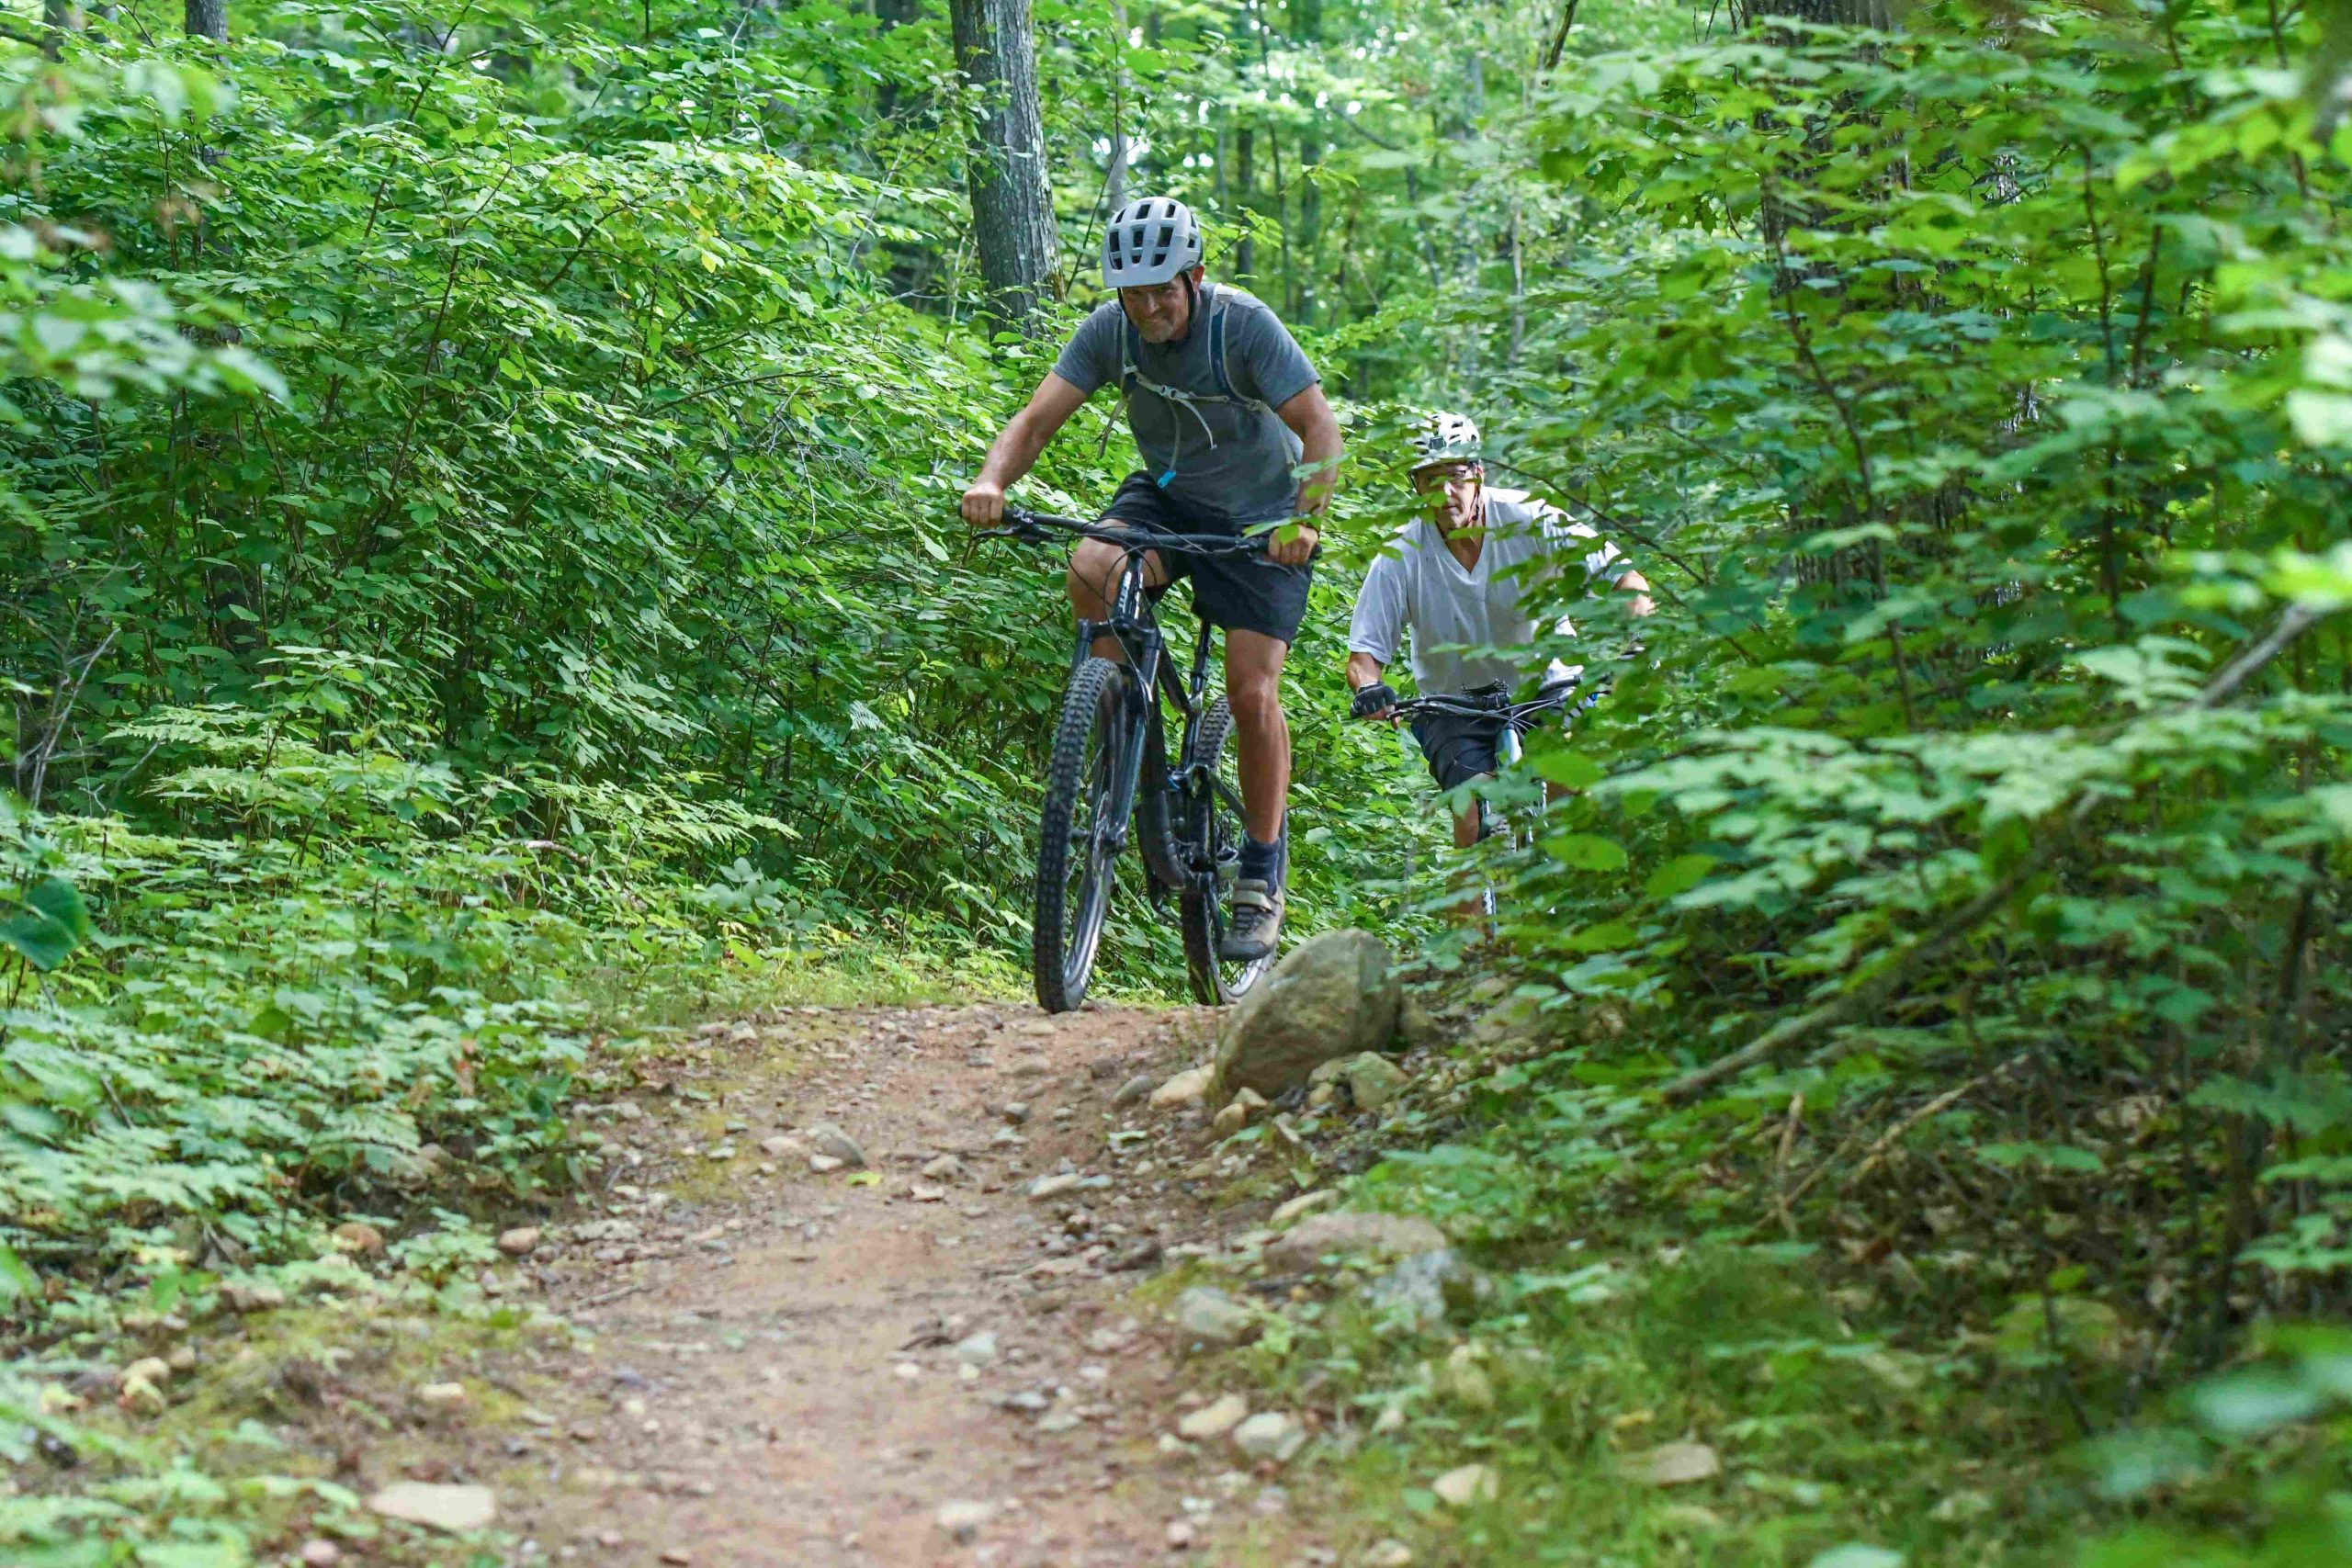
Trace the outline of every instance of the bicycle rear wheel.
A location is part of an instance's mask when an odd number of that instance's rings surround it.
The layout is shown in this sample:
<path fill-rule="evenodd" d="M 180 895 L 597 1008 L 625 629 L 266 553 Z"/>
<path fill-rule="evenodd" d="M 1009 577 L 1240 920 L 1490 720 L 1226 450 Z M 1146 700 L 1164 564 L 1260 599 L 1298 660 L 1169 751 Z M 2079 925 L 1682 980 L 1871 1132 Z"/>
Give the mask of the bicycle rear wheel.
<path fill-rule="evenodd" d="M 1125 701 L 1130 676 L 1125 668 L 1108 660 L 1090 657 L 1077 668 L 1068 687 L 1049 763 L 1035 886 L 1033 936 L 1033 970 L 1038 1001 L 1049 1012 L 1069 1011 L 1081 1004 L 1098 952 L 1114 878 L 1117 829 L 1110 815 L 1129 734 Z"/>
<path fill-rule="evenodd" d="M 1181 897 L 1181 927 L 1190 985 L 1195 999 L 1206 1005 L 1225 1005 L 1239 999 L 1273 966 L 1274 954 L 1246 962 L 1221 959 L 1217 951 L 1226 929 L 1229 897 L 1238 874 L 1239 851 L 1244 829 L 1238 805 L 1238 764 L 1227 750 L 1232 717 L 1227 699 L 1219 695 L 1201 719 L 1189 761 L 1200 762 L 1208 788 L 1196 790 L 1189 803 L 1184 826 L 1187 856 L 1203 855 L 1215 875 L 1190 879 Z"/>

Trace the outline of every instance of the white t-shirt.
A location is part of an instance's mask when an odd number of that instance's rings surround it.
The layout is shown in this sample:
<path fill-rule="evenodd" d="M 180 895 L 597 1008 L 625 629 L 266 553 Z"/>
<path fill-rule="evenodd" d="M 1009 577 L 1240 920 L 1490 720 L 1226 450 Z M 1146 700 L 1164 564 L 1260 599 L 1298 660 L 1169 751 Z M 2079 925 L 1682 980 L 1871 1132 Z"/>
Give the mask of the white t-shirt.
<path fill-rule="evenodd" d="M 1488 490 L 1484 492 L 1487 530 L 1476 566 L 1465 569 L 1447 547 L 1439 527 L 1423 516 L 1408 525 L 1368 570 L 1352 615 L 1348 648 L 1391 666 L 1407 630 L 1411 633 L 1411 668 L 1422 694 L 1459 694 L 1498 681 L 1514 687 L 1527 670 L 1499 650 L 1523 646 L 1535 636 L 1536 625 L 1521 607 L 1521 596 L 1541 578 L 1579 557 L 1586 580 L 1610 584 L 1632 568 L 1617 550 L 1593 530 L 1518 491 Z M 1572 678 L 1580 670 L 1553 660 L 1546 679 Z M 1566 636 L 1574 630 L 1565 618 L 1555 628 Z"/>

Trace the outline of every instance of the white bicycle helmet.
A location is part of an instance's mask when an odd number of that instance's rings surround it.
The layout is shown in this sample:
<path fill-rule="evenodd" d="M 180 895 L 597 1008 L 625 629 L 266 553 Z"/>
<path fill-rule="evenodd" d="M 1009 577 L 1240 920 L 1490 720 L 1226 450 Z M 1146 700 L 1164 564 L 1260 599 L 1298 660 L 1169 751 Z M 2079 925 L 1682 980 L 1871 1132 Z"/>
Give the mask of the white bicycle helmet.
<path fill-rule="evenodd" d="M 1197 220 L 1185 204 L 1170 197 L 1149 197 L 1126 204 L 1113 216 L 1102 236 L 1102 271 L 1106 285 L 1114 288 L 1162 284 L 1201 264 L 1204 243 Z"/>
<path fill-rule="evenodd" d="M 1434 412 L 1422 414 L 1409 428 L 1408 437 L 1413 452 L 1413 466 L 1417 468 L 1441 463 L 1461 461 L 1482 462 L 1482 438 L 1477 425 L 1466 415 L 1447 412 Z"/>

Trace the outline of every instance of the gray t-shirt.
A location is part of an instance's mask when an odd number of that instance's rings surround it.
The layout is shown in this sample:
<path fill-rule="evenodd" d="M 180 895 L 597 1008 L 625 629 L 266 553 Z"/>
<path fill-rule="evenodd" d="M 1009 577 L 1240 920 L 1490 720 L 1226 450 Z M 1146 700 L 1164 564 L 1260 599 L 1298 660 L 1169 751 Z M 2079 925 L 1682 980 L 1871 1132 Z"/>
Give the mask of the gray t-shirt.
<path fill-rule="evenodd" d="M 1134 336 L 1116 298 L 1101 305 L 1083 321 L 1054 366 L 1054 373 L 1086 395 L 1121 380 L 1124 340 L 1131 344 L 1136 378 L 1129 389 L 1127 414 L 1130 430 L 1154 480 L 1172 472 L 1162 488 L 1180 508 L 1211 519 L 1247 524 L 1291 515 L 1299 485 L 1293 471 L 1302 457 L 1299 438 L 1272 411 L 1320 379 L 1306 355 L 1270 308 L 1246 292 L 1208 282 L 1201 286 L 1197 317 L 1184 342 L 1154 346 Z M 1224 317 L 1225 360 L 1232 395 L 1264 406 L 1225 400 L 1211 357 L 1214 315 Z M 1171 399 L 1145 386 L 1148 382 L 1199 400 Z"/>
<path fill-rule="evenodd" d="M 1514 687 L 1527 670 L 1502 651 L 1530 642 L 1537 627 L 1521 602 L 1534 579 L 1581 557 L 1581 579 L 1612 584 L 1631 565 L 1593 530 L 1519 492 L 1489 490 L 1485 492 L 1487 528 L 1476 567 L 1464 569 L 1431 521 L 1416 517 L 1367 571 L 1351 619 L 1348 648 L 1390 666 L 1408 628 L 1415 681 L 1422 694 L 1459 694 L 1498 681 Z M 1553 660 L 1546 679 L 1570 678 L 1581 670 Z M 1574 627 L 1564 618 L 1554 629 L 1571 636 Z"/>

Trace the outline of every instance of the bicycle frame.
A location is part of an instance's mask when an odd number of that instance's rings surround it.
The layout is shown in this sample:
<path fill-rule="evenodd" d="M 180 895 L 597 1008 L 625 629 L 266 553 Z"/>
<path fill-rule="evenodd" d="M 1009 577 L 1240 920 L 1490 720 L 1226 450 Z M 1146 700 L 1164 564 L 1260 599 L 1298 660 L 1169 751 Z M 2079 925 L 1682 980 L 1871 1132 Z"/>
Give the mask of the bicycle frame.
<path fill-rule="evenodd" d="M 1186 800 L 1197 785 L 1198 763 L 1170 769 L 1158 705 L 1163 696 L 1183 718 L 1178 757 L 1190 757 L 1204 711 L 1213 628 L 1202 624 L 1186 683 L 1165 679 L 1166 641 L 1154 615 L 1146 582 L 1146 544 L 1125 547 L 1106 619 L 1078 621 L 1069 665 L 1074 672 L 1105 637 L 1115 639 L 1135 679 L 1126 686 L 1126 742 L 1112 799 L 1107 837 L 1114 855 L 1125 849 L 1129 824 L 1140 811 L 1145 830 L 1139 848 L 1150 874 L 1161 886 L 1181 890 L 1192 878 L 1215 874 L 1215 867 L 1193 863 L 1204 858 L 1205 837 L 1188 820 L 1179 826 L 1169 808 L 1171 800 Z"/>

